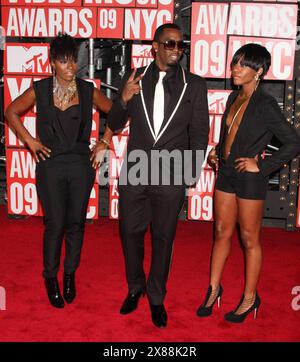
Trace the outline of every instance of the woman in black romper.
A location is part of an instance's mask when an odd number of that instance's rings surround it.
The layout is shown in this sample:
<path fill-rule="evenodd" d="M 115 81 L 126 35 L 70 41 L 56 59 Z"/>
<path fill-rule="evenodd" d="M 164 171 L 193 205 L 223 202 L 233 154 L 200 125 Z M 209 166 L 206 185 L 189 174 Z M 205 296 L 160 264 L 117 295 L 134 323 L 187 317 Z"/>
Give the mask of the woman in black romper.
<path fill-rule="evenodd" d="M 260 233 L 269 175 L 290 160 L 300 152 L 300 140 L 294 128 L 285 120 L 275 99 L 258 87 L 260 81 L 268 71 L 271 63 L 271 57 L 266 48 L 256 44 L 247 44 L 239 49 L 234 56 L 231 64 L 233 84 L 240 89 L 231 93 L 228 100 L 223 118 L 220 141 L 217 147 L 212 149 L 208 158 L 209 162 L 218 172 L 215 188 L 214 202 L 215 220 L 215 237 L 211 260 L 210 283 L 205 299 L 196 312 L 199 317 L 206 317 L 211 315 L 213 307 L 216 301 L 220 302 L 223 291 L 221 284 L 221 278 L 225 263 L 230 252 L 231 240 L 237 222 L 239 222 L 241 235 L 245 256 L 245 281 L 243 295 L 236 309 L 226 314 L 225 319 L 230 322 L 237 323 L 243 322 L 247 315 L 253 310 L 255 318 L 260 304 L 260 298 L 256 290 L 262 264 L 262 250 L 260 240 Z M 262 159 L 261 154 L 274 135 L 279 139 L 283 146 L 271 156 Z"/>
<path fill-rule="evenodd" d="M 95 169 L 99 164 L 99 151 L 106 148 L 108 144 L 107 139 L 112 139 L 110 130 L 106 129 L 104 137 L 97 144 L 92 155 L 89 146 L 89 141 L 92 124 L 92 111 L 93 105 L 106 113 L 110 110 L 111 101 L 90 83 L 76 77 L 78 52 L 75 40 L 67 34 L 59 34 L 52 42 L 50 46 L 50 60 L 54 76 L 36 82 L 10 105 L 6 112 L 6 118 L 11 126 L 31 151 L 36 161 L 36 185 L 43 209 L 45 227 L 43 245 L 43 253 L 44 267 L 43 274 L 50 304 L 57 308 L 64 308 L 64 301 L 61 295 L 57 277 L 63 240 L 65 236 L 65 250 L 63 288 L 63 295 L 66 303 L 72 303 L 76 295 L 75 282 L 75 272 L 79 265 L 87 209 L 90 193 L 95 179 Z M 37 139 L 33 138 L 21 123 L 20 118 L 28 109 L 32 108 L 35 103 L 37 107 Z"/>

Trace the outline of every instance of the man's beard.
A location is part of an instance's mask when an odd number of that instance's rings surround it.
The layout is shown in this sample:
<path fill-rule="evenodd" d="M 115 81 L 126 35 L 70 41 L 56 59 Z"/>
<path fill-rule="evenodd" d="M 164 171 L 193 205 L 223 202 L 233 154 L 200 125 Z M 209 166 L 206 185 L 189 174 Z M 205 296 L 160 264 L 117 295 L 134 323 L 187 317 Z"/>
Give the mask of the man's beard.
<path fill-rule="evenodd" d="M 177 67 L 179 64 L 179 60 L 175 61 L 177 62 L 168 63 L 167 65 L 170 67 Z"/>

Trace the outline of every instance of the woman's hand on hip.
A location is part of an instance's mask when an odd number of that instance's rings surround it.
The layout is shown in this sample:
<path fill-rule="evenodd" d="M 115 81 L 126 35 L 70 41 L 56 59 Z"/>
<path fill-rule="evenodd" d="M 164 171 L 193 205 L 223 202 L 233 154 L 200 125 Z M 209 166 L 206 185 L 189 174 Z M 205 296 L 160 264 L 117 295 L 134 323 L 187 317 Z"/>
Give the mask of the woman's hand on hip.
<path fill-rule="evenodd" d="M 40 141 L 34 138 L 29 139 L 31 140 L 26 141 L 26 143 L 32 154 L 36 162 L 40 162 L 40 160 L 45 160 L 50 157 L 51 150 L 47 147 L 43 145 Z"/>
<path fill-rule="evenodd" d="M 216 153 L 216 149 L 215 148 L 211 148 L 213 149 L 209 152 L 208 159 L 208 164 L 216 171 L 218 170 L 219 164 L 219 160 Z"/>
<path fill-rule="evenodd" d="M 249 172 L 253 172 L 255 173 L 260 172 L 260 170 L 257 163 L 258 158 L 257 156 L 254 158 L 244 158 L 246 157 L 237 158 L 235 161 L 235 169 L 239 172 L 245 172 L 245 171 Z"/>

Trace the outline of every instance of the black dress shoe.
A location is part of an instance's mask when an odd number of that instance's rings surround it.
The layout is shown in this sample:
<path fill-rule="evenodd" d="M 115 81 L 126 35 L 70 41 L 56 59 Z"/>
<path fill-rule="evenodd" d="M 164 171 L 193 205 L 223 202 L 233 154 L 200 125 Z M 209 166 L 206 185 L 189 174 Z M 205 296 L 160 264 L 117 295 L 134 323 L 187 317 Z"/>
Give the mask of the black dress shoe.
<path fill-rule="evenodd" d="M 75 274 L 74 272 L 70 274 L 64 274 L 63 285 L 63 295 L 65 300 L 68 304 L 72 303 L 76 296 L 75 281 Z"/>
<path fill-rule="evenodd" d="M 163 304 L 161 305 L 154 305 L 150 304 L 150 306 L 152 317 L 152 321 L 155 326 L 159 328 L 163 328 L 167 326 L 167 313 Z"/>
<path fill-rule="evenodd" d="M 52 306 L 56 307 L 57 308 L 64 308 L 64 301 L 61 295 L 58 282 L 56 277 L 52 278 L 45 278 L 45 284 L 49 300 Z"/>
<path fill-rule="evenodd" d="M 137 309 L 138 303 L 139 300 L 142 295 L 144 296 L 145 292 L 141 291 L 135 294 L 131 293 L 128 293 L 128 294 L 122 305 L 119 313 L 125 315 L 130 313 Z"/>

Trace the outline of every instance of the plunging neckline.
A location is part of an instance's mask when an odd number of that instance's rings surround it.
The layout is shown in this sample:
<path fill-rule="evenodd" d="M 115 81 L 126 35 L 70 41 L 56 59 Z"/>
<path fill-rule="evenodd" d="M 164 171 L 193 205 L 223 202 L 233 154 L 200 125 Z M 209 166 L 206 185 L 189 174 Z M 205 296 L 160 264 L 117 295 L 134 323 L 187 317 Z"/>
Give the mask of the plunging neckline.
<path fill-rule="evenodd" d="M 64 112 L 75 106 L 79 106 L 81 104 L 77 103 L 79 104 L 74 104 L 63 110 L 58 107 L 55 105 L 53 106 L 61 112 Z"/>
<path fill-rule="evenodd" d="M 231 144 L 230 148 L 227 154 L 226 161 L 230 157 L 233 146 L 236 141 L 237 137 L 238 136 L 240 132 L 240 128 L 242 124 L 246 113 L 248 109 L 248 107 L 252 99 L 253 95 L 256 92 L 254 91 L 248 99 L 242 103 L 238 110 L 238 113 L 240 113 L 241 108 L 244 106 L 247 101 L 248 101 L 248 103 L 241 117 L 239 125 L 233 140 Z M 234 98 L 231 104 L 228 109 L 228 113 L 226 114 L 225 125 L 225 136 L 223 148 L 223 152 L 225 155 L 225 147 L 226 139 L 229 133 L 228 134 L 228 129 L 232 123 L 229 125 L 227 125 L 227 119 L 229 115 L 231 108 L 236 100 L 238 96 L 238 93 Z M 227 133 L 226 131 L 227 128 Z"/>

